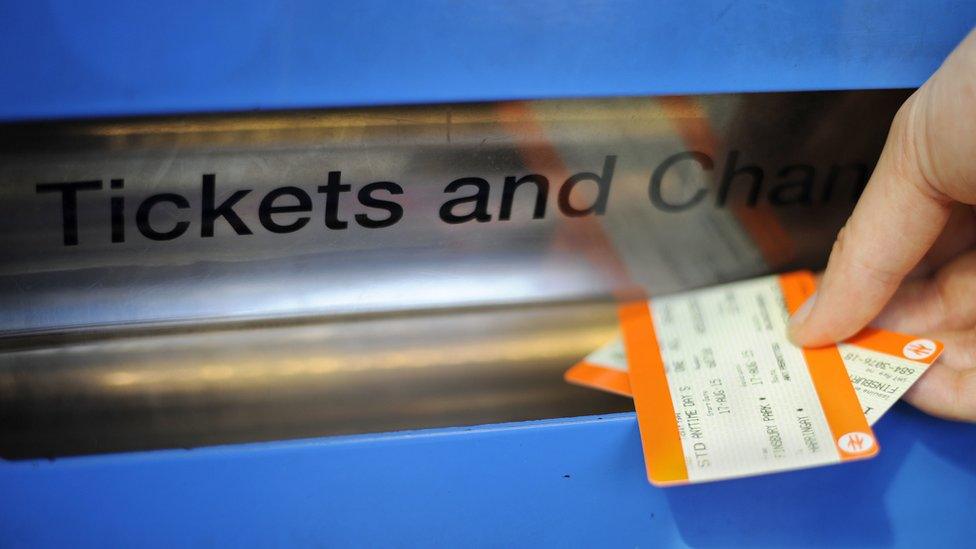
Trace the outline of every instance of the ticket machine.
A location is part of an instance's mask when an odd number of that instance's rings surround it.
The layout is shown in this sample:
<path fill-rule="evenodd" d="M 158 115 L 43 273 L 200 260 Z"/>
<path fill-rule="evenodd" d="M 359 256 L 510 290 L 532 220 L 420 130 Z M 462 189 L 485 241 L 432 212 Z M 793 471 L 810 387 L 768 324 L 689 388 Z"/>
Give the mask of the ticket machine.
<path fill-rule="evenodd" d="M 830 246 L 868 180 L 896 110 L 976 21 L 973 6 L 953 3 L 873 7 L 841 3 L 783 10 L 759 3 L 676 6 L 413 6 L 387 2 L 326 7 L 296 3 L 238 7 L 12 6 L 10 35 L 2 43 L 9 81 L 0 92 L 0 488 L 0 545 L 421 544 L 915 545 L 922 541 L 964 544 L 971 531 L 964 510 L 976 503 L 975 430 L 898 405 L 876 428 L 887 444 L 872 462 L 663 491 L 646 483 L 632 401 L 564 384 L 562 371 L 615 336 L 617 303 L 788 270 L 823 268 Z"/>

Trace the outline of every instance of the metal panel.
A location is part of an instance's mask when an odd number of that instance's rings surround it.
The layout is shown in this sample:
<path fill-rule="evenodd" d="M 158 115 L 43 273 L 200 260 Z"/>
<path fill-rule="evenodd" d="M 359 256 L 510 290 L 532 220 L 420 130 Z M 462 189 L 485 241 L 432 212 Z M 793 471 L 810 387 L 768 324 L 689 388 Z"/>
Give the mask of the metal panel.
<path fill-rule="evenodd" d="M 435 314 L 388 315 L 354 320 L 260 323 L 234 329 L 206 326 L 191 330 L 148 330 L 126 337 L 98 337 L 83 333 L 64 341 L 31 341 L 0 351 L 0 458 L 44 457 L 163 448 L 180 448 L 239 442 L 492 423 L 633 410 L 632 401 L 562 383 L 562 373 L 568 366 L 611 338 L 617 325 L 613 303 L 578 303 L 472 310 Z"/>
<path fill-rule="evenodd" d="M 23 457 L 150 449 L 557 417 L 631 409 L 629 403 L 564 385 L 560 372 L 609 339 L 615 323 L 612 301 L 639 289 L 653 295 L 798 267 L 819 267 L 862 186 L 884 139 L 886 125 L 908 92 L 888 90 L 551 101 L 7 125 L 0 147 L 0 457 Z M 402 184 L 402 219 L 385 228 L 365 227 L 355 214 L 383 215 L 350 190 L 334 201 L 319 190 L 335 169 L 356 192 L 374 180 Z M 486 215 L 463 224 L 443 221 L 440 205 L 472 192 L 446 193 L 446 186 L 464 176 L 483 182 Z M 266 198 L 283 189 L 306 197 L 305 212 L 281 212 L 277 224 L 304 221 L 294 232 L 277 232 L 265 214 Z M 217 202 L 243 195 L 232 209 L 244 235 L 225 217 L 205 235 L 204 174 L 212 174 Z M 606 209 L 572 216 L 561 197 L 581 208 L 594 200 L 597 172 L 606 189 Z M 100 180 L 101 190 L 78 191 L 73 209 L 49 185 L 89 185 Z M 505 193 L 519 177 L 545 178 L 545 184 Z M 346 227 L 327 221 L 330 202 Z M 689 151 L 708 159 L 709 167 L 685 158 Z M 505 196 L 511 197 L 511 216 L 503 216 Z M 574 173 L 591 178 L 573 187 Z M 163 240 L 151 231 L 173 231 Z"/>
<path fill-rule="evenodd" d="M 908 92 L 900 90 L 552 101 L 10 125 L 0 135 L 0 335 L 122 325 L 371 313 L 605 298 L 630 286 L 621 276 L 615 246 L 636 281 L 652 293 L 668 292 L 792 267 L 820 265 L 878 154 L 890 120 Z M 479 177 L 487 187 L 487 218 L 452 224 L 439 217 L 442 204 L 473 195 L 469 185 L 447 193 L 448 184 L 464 177 Z M 402 217 L 387 227 L 364 227 L 355 216 L 386 219 L 389 213 L 363 204 L 362 191 L 373 182 L 394 182 L 402 194 L 373 193 L 401 205 Z M 272 192 L 291 189 L 309 202 L 303 213 L 279 213 L 278 223 L 304 222 L 291 232 L 274 231 L 260 212 Z M 606 173 L 606 210 L 576 217 L 565 213 L 557 198 L 567 189 L 576 205 L 593 203 L 594 182 L 569 186 L 574 173 Z M 667 159 L 690 149 L 709 155 L 714 165 L 709 170 L 686 158 L 663 173 L 660 194 L 686 207 L 664 208 L 649 196 L 650 180 Z M 533 184 L 513 193 L 511 218 L 501 216 L 505 180 L 536 174 L 547 178 L 543 215 L 535 216 Z M 218 215 L 205 233 L 205 212 L 232 198 L 240 229 Z M 804 174 L 780 172 L 793 164 L 811 171 L 807 199 L 788 186 Z M 75 192 L 75 208 L 65 207 L 64 185 L 99 186 Z M 321 190 L 334 175 L 348 189 L 334 198 Z M 324 220 L 330 203 L 342 227 Z M 213 197 L 208 210 L 203 194 L 209 177 Z M 285 195 L 276 204 L 294 205 L 297 197 Z M 777 250 L 763 249 L 764 240 L 774 240 Z M 74 224 L 64 222 L 66 212 L 74 212 Z M 173 234 L 152 237 L 145 229 Z"/>
<path fill-rule="evenodd" d="M 4 59 L 4 85 L 0 87 L 0 119 L 18 119 L 465 101 L 619 95 L 915 87 L 923 81 L 976 21 L 976 4 L 964 1 L 858 2 L 831 0 L 818 2 L 701 0 L 670 2 L 560 0 L 537 2 L 452 1 L 448 0 L 327 2 L 308 0 L 249 0 L 242 2 L 6 2 L 2 9 L 4 32 L 0 34 L 0 59 Z"/>

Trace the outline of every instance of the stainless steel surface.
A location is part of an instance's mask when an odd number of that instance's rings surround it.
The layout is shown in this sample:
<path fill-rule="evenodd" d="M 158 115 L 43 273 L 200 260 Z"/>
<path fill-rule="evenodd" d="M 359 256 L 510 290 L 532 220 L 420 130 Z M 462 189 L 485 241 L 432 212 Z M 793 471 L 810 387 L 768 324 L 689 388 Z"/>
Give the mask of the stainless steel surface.
<path fill-rule="evenodd" d="M 644 292 L 658 294 L 789 268 L 820 266 L 882 144 L 888 123 L 907 91 L 878 91 L 643 98 L 208 116 L 0 126 L 0 449 L 6 456 L 51 455 L 180 446 L 596 413 L 627 408 L 628 401 L 564 386 L 560 372 L 610 337 L 614 329 L 612 300 Z M 560 190 L 575 173 L 605 173 L 612 156 L 614 165 L 605 213 L 570 217 L 557 205 Z M 488 220 L 449 225 L 438 217 L 443 202 L 472 192 L 445 193 L 446 184 L 460 177 L 484 178 L 489 187 Z M 309 194 L 311 212 L 275 213 L 280 224 L 310 217 L 301 229 L 283 234 L 265 229 L 259 212 L 263 196 L 286 185 Z M 403 195 L 376 194 L 403 207 L 403 219 L 382 229 L 362 227 L 355 214 L 381 219 L 384 211 L 359 203 L 358 190 L 375 181 L 396 182 Z M 77 244 L 65 244 L 60 192 L 38 192 L 38 184 L 100 180 L 102 189 L 77 192 Z M 206 174 L 213 174 L 217 203 L 248 190 L 233 209 L 251 234 L 237 234 L 228 219 L 216 219 L 213 237 L 203 228 Z M 550 182 L 545 212 L 539 217 L 532 184 L 516 190 L 509 219 L 501 217 L 505 178 L 541 174 Z M 140 204 L 160 192 L 171 196 L 142 222 L 163 231 L 187 221 L 186 232 L 168 241 L 144 237 L 136 220 Z M 353 188 L 334 203 L 344 229 L 327 220 L 327 196 L 319 191 L 334 170 Z M 570 204 L 583 209 L 599 197 L 592 178 L 572 191 Z M 694 151 L 663 172 L 657 197 L 649 188 L 652 176 L 670 157 Z M 113 225 L 113 210 L 122 198 L 122 223 Z"/>
<path fill-rule="evenodd" d="M 350 319 L 340 322 L 285 323 L 148 333 L 123 337 L 47 337 L 10 344 L 0 356 L 0 456 L 11 458 L 208 444 L 522 420 L 633 409 L 629 400 L 567 385 L 560 379 L 565 368 L 611 338 L 616 330 L 614 306 L 610 303 L 571 304 Z"/>

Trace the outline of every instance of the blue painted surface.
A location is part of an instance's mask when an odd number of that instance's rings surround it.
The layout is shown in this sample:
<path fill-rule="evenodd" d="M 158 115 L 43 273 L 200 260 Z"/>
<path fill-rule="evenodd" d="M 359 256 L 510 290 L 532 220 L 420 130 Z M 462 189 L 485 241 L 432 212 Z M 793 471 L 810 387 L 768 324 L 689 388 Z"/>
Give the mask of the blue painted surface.
<path fill-rule="evenodd" d="M 0 8 L 0 57 L 3 63 L 0 120 L 209 111 L 613 95 L 913 87 L 921 83 L 976 21 L 976 2 L 939 0 L 898 2 L 823 0 L 819 2 L 694 0 L 674 2 L 559 0 L 536 1 L 374 0 L 323 2 L 315 0 L 212 0 L 207 2 L 8 0 Z"/>
<path fill-rule="evenodd" d="M 492 546 L 558 545 L 563 546 L 709 546 L 760 545 L 949 547 L 971 545 L 976 492 L 976 426 L 935 420 L 900 404 L 876 426 L 883 452 L 875 460 L 762 477 L 667 489 L 654 488 L 645 481 L 637 427 L 632 414 L 480 427 L 213 448 L 0 464 L 0 546 L 143 545 L 165 547 L 192 545 L 258 546 L 307 544 L 365 546 L 426 544 Z"/>

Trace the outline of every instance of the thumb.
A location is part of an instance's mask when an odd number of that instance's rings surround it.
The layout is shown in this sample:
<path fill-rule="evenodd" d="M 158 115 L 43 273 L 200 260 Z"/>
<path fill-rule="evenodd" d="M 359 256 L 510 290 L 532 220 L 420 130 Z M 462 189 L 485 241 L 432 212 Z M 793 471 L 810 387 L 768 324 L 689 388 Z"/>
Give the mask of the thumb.
<path fill-rule="evenodd" d="M 877 165 L 852 215 L 837 237 L 819 291 L 794 315 L 790 325 L 790 336 L 798 345 L 811 346 L 824 345 L 850 337 L 866 325 L 879 313 L 906 275 L 921 259 L 939 235 L 948 219 L 952 202 L 957 199 L 972 204 L 976 198 L 976 109 L 973 105 L 976 98 L 976 33 L 971 33 L 927 83 L 908 99 L 896 115 Z"/>

